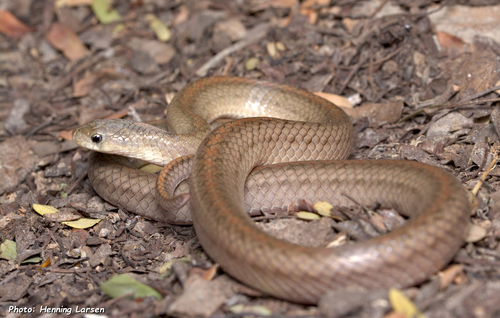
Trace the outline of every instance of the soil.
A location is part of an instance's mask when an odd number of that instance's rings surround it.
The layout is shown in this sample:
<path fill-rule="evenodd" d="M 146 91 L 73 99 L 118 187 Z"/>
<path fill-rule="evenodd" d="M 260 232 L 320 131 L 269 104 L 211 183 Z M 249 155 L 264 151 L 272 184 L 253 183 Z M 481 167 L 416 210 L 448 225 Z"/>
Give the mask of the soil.
<path fill-rule="evenodd" d="M 469 1 L 465 8 L 460 1 L 382 1 L 268 0 L 234 1 L 227 0 L 113 1 L 108 4 L 119 18 L 109 23 L 92 1 L 6 1 L 0 1 L 0 110 L 0 268 L 0 317 L 83 317 L 91 313 L 112 317 L 410 317 L 422 314 L 428 317 L 500 317 L 500 215 L 499 168 L 495 167 L 499 147 L 500 119 L 499 96 L 500 44 L 490 29 L 474 28 L 473 23 L 486 23 L 498 16 L 496 1 Z M 271 298 L 234 280 L 204 253 L 192 227 L 163 224 L 136 215 L 105 202 L 93 190 L 86 176 L 88 152 L 71 141 L 71 130 L 94 119 L 115 117 L 146 121 L 162 119 L 170 98 L 186 84 L 204 76 L 222 76 L 244 77 L 286 84 L 321 93 L 345 107 L 354 124 L 356 136 L 353 158 L 414 160 L 440 167 L 454 174 L 471 194 L 471 228 L 461 249 L 447 266 L 420 285 L 403 290 L 404 299 L 389 299 L 387 291 L 372 292 L 346 291 L 327 293 L 318 306 L 306 306 Z M 379 234 L 404 221 L 395 211 L 380 210 L 374 218 L 366 206 L 349 215 L 344 210 L 315 221 L 305 221 L 292 215 L 259 217 L 260 226 L 284 239 L 308 245 L 350 239 L 365 239 Z M 147 286 L 145 294 L 132 297 L 129 282 L 111 286 L 112 293 L 102 284 L 122 273 Z M 58 214 L 42 216 L 34 210 L 33 203 L 58 208 Z M 62 223 L 80 218 L 101 219 L 97 224 L 79 227 Z M 441 24 L 466 27 L 468 33 L 441 31 Z M 311 203 L 302 200 L 301 207 L 314 211 Z M 457 17 L 463 11 L 473 22 Z M 405 315 L 401 307 L 415 311 Z"/>

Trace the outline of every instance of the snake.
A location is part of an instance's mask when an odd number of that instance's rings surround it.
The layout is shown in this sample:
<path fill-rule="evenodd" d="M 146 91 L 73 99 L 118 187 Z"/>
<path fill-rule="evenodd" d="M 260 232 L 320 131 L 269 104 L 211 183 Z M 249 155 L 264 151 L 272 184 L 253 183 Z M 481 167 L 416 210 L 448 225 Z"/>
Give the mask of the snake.
<path fill-rule="evenodd" d="M 74 130 L 73 138 L 79 145 L 96 151 L 89 160 L 89 177 L 96 192 L 110 202 L 157 220 L 185 223 L 192 222 L 200 244 L 209 256 L 227 273 L 238 280 L 268 295 L 296 303 L 315 304 L 329 291 L 346 289 L 373 291 L 392 287 L 403 288 L 420 284 L 448 264 L 463 243 L 468 226 L 471 209 L 465 188 L 455 176 L 441 168 L 413 161 L 401 160 L 348 160 L 353 144 L 353 129 L 349 117 L 336 105 L 305 90 L 285 85 L 238 77 L 206 77 L 188 84 L 177 93 L 167 107 L 165 129 L 125 120 L 96 120 Z M 408 218 L 404 225 L 386 234 L 367 240 L 335 247 L 308 247 L 283 241 L 268 234 L 256 226 L 248 214 L 248 205 L 256 201 L 274 211 L 289 211 L 298 199 L 327 200 L 334 205 L 347 207 L 376 205 L 394 209 Z M 187 200 L 188 214 L 169 216 L 157 199 L 163 196 L 163 190 L 157 190 L 158 176 L 138 171 L 133 165 L 126 166 L 116 155 L 129 156 L 163 165 L 175 179 L 184 179 L 186 172 L 175 172 L 178 160 L 188 173 L 189 185 L 183 188 L 190 194 L 172 196 L 164 199 L 179 208 Z M 209 124 L 222 116 L 234 119 L 213 129 Z"/>

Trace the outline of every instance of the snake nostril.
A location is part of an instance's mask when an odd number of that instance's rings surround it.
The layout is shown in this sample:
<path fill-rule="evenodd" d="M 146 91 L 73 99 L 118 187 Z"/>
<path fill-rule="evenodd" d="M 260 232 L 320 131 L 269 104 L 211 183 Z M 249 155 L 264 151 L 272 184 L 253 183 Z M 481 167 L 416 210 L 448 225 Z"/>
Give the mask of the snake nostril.
<path fill-rule="evenodd" d="M 91 136 L 91 141 L 94 143 L 100 143 L 102 140 L 102 135 L 100 134 L 95 134 Z"/>

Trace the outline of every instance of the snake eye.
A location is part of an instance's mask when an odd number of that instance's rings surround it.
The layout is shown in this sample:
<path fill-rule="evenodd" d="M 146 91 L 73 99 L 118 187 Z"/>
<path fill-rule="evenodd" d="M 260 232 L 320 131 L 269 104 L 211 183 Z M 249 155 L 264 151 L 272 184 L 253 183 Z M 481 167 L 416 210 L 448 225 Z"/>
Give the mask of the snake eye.
<path fill-rule="evenodd" d="M 95 134 L 91 136 L 91 141 L 94 143 L 100 143 L 102 140 L 102 135 L 100 134 Z"/>

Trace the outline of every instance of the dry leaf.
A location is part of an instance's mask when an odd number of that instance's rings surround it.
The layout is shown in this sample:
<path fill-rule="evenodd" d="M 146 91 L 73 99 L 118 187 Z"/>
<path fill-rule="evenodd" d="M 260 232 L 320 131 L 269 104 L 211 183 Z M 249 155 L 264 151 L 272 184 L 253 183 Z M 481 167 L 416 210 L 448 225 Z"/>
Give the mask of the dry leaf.
<path fill-rule="evenodd" d="M 73 95 L 71 95 L 75 98 L 83 97 L 90 93 L 93 90 L 95 82 L 99 79 L 99 76 L 95 74 L 90 74 L 86 76 L 77 81 L 74 85 L 73 90 Z"/>
<path fill-rule="evenodd" d="M 345 97 L 339 95 L 321 92 L 315 92 L 314 94 L 327 100 L 340 107 L 345 108 L 353 108 L 353 104 Z"/>
<path fill-rule="evenodd" d="M 48 205 L 34 204 L 32 206 L 35 211 L 42 216 L 46 214 L 58 213 L 60 211 L 54 207 Z"/>
<path fill-rule="evenodd" d="M 316 220 L 321 218 L 321 216 L 317 214 L 309 212 L 308 212 L 301 211 L 296 213 L 296 217 L 303 220 Z"/>
<path fill-rule="evenodd" d="M 207 270 L 205 270 L 202 276 L 202 279 L 210 281 L 213 280 L 213 279 L 215 276 L 220 265 L 216 264 Z"/>
<path fill-rule="evenodd" d="M 339 233 L 335 235 L 334 239 L 328 243 L 326 247 L 329 248 L 331 248 L 341 246 L 346 244 L 348 240 L 347 238 L 347 234 L 344 232 L 339 232 Z"/>
<path fill-rule="evenodd" d="M 61 222 L 61 223 L 74 228 L 82 229 L 89 228 L 93 226 L 101 221 L 101 219 L 96 219 L 83 218 L 73 221 Z"/>
<path fill-rule="evenodd" d="M 65 57 L 72 61 L 78 60 L 90 52 L 86 48 L 75 33 L 68 27 L 62 24 L 58 23 L 54 23 L 51 27 L 49 31 L 46 36 L 47 41 L 53 46 L 58 49 L 61 50 Z"/>
<path fill-rule="evenodd" d="M 404 293 L 399 290 L 395 288 L 391 288 L 389 291 L 389 300 L 393 309 L 397 313 L 403 314 L 404 318 L 411 318 L 415 317 L 419 318 L 423 318 L 425 317 L 418 309 L 415 305 Z"/>
<path fill-rule="evenodd" d="M 331 215 L 331 211 L 333 208 L 333 207 L 330 203 L 321 201 L 314 204 L 314 208 L 318 213 L 319 214 L 326 217 L 330 217 Z"/>
<path fill-rule="evenodd" d="M 71 131 L 69 130 L 63 130 L 59 132 L 58 137 L 65 140 L 72 140 L 72 129 Z"/>
<path fill-rule="evenodd" d="M 462 49 L 466 44 L 462 39 L 448 33 L 444 32 L 441 31 L 436 33 L 437 38 L 441 46 L 445 48 L 451 48 Z"/>
<path fill-rule="evenodd" d="M 64 6 L 71 7 L 72 7 L 84 5 L 91 5 L 93 0 L 57 0 L 55 3 L 55 7 L 57 8 L 66 7 Z"/>
<path fill-rule="evenodd" d="M 112 3 L 110 0 L 93 0 L 91 6 L 93 11 L 100 23 L 107 24 L 118 21 L 121 19 L 120 13 L 111 7 Z"/>
<path fill-rule="evenodd" d="M 252 6 L 250 10 L 254 12 L 262 11 L 270 7 L 281 8 L 291 8 L 298 4 L 298 0 L 253 0 L 251 3 Z"/>
<path fill-rule="evenodd" d="M 273 313 L 271 310 L 264 306 L 260 305 L 250 305 L 238 304 L 233 306 L 229 307 L 229 309 L 232 313 L 237 314 L 246 314 L 250 316 L 253 316 L 250 314 L 254 314 L 257 316 L 263 317 L 267 316 L 271 316 Z"/>
<path fill-rule="evenodd" d="M 467 234 L 465 240 L 468 243 L 472 243 L 477 242 L 481 240 L 485 237 L 487 233 L 487 229 L 475 224 L 470 225 L 470 226 Z"/>
<path fill-rule="evenodd" d="M 0 32 L 6 35 L 16 39 L 20 38 L 26 34 L 33 31 L 33 29 L 26 25 L 15 17 L 13 14 L 6 10 L 0 10 Z"/>
<path fill-rule="evenodd" d="M 165 42 L 169 41 L 171 37 L 171 33 L 167 26 L 153 14 L 146 14 L 145 19 L 149 21 L 149 25 L 150 27 L 154 32 L 159 41 Z"/>
<path fill-rule="evenodd" d="M 184 5 L 183 5 L 181 6 L 180 7 L 178 13 L 174 19 L 173 23 L 171 24 L 174 26 L 178 25 L 188 19 L 190 14 L 190 10 L 188 6 Z"/>
<path fill-rule="evenodd" d="M 440 286 L 441 290 L 445 289 L 446 288 L 454 281 L 456 277 L 460 275 L 464 275 L 463 269 L 463 265 L 455 264 L 457 265 L 453 265 L 442 271 L 438 273 L 440 280 Z"/>

